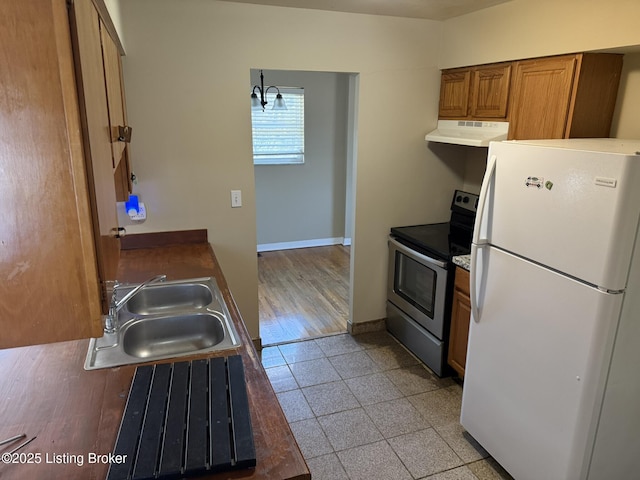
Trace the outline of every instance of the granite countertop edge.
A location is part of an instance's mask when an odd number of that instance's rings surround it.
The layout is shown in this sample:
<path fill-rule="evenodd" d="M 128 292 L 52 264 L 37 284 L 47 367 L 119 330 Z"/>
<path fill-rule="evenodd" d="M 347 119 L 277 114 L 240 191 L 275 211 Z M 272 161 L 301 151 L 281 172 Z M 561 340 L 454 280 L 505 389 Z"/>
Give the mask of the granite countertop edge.
<path fill-rule="evenodd" d="M 464 255 L 454 256 L 452 259 L 453 263 L 458 266 L 468 271 L 470 271 L 470 254 L 466 254 L 468 255 Z"/>

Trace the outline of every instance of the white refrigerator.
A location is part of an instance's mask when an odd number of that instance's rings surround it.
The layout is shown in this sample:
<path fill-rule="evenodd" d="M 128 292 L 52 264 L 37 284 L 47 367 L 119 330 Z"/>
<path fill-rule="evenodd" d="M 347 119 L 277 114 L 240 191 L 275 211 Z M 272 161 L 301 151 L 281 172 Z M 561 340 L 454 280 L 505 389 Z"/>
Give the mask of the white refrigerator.
<path fill-rule="evenodd" d="M 462 399 L 461 424 L 516 480 L 615 479 L 640 479 L 640 242 L 637 237 L 640 212 L 640 142 L 614 139 L 574 139 L 490 143 L 487 168 L 481 190 L 472 246 L 471 277 L 472 316 Z"/>

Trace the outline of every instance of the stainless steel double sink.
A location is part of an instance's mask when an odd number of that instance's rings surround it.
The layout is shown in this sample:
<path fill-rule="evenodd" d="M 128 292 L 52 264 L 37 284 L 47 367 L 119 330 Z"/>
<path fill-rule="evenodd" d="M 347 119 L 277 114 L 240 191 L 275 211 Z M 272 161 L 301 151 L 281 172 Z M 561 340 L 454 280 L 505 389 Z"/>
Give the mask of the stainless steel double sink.
<path fill-rule="evenodd" d="M 101 338 L 91 338 L 84 368 L 90 370 L 146 362 L 175 357 L 206 353 L 238 347 L 241 343 L 225 302 L 214 278 L 207 277 L 146 285 L 121 308 L 116 319 L 117 329 L 115 333 L 105 333 Z M 117 297 L 122 298 L 137 285 L 120 285 L 117 291 Z"/>

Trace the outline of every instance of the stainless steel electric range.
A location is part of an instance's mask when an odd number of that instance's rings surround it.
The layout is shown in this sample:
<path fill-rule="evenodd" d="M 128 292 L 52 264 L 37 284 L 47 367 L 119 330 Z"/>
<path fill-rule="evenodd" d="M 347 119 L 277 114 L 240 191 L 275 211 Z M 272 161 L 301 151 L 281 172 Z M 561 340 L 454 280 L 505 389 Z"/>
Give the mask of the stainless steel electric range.
<path fill-rule="evenodd" d="M 389 240 L 389 257 L 387 309 L 387 329 L 440 377 L 451 373 L 446 361 L 449 332 L 451 304 L 455 268 L 451 257 L 469 254 L 478 198 L 475 194 L 456 190 L 452 200 L 450 222 L 391 228 Z"/>

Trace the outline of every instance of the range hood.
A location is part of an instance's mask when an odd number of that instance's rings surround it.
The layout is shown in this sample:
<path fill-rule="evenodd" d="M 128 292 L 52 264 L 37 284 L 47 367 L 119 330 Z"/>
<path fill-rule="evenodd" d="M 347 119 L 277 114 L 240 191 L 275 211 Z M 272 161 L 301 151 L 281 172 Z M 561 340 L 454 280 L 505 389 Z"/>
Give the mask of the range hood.
<path fill-rule="evenodd" d="M 426 135 L 425 140 L 435 142 L 463 145 L 471 146 L 484 147 L 488 146 L 490 141 L 497 141 L 506 140 L 509 126 L 509 122 L 490 122 L 457 120 L 438 120 L 437 129 Z"/>

